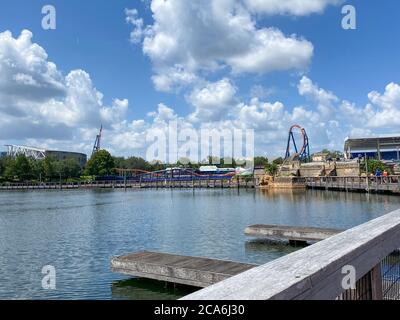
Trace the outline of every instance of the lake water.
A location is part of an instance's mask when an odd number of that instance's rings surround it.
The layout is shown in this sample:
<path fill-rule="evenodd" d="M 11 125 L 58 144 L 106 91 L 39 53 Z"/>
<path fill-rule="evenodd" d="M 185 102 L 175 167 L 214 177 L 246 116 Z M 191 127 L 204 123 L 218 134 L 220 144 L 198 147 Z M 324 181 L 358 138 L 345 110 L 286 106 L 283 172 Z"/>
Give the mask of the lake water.
<path fill-rule="evenodd" d="M 152 281 L 132 279 L 110 272 L 110 257 L 142 250 L 149 250 L 254 263 L 265 263 L 296 250 L 286 245 L 271 245 L 246 238 L 243 233 L 246 226 L 253 224 L 268 224 L 323 227 L 345 229 L 358 225 L 400 207 L 400 197 L 379 195 L 317 191 L 274 192 L 251 190 L 134 190 L 122 191 L 103 190 L 0 192 L 0 299 L 175 299 L 194 290 L 186 287 L 174 289 Z M 56 267 L 56 290 L 42 290 L 42 268 L 45 264 Z"/>

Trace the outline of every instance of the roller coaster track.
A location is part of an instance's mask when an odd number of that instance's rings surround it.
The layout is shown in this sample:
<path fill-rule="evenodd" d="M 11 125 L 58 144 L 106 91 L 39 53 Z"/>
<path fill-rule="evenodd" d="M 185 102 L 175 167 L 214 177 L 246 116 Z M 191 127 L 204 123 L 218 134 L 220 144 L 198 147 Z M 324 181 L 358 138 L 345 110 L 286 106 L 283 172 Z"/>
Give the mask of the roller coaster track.
<path fill-rule="evenodd" d="M 119 173 L 137 173 L 141 175 L 148 175 L 162 176 L 166 174 L 175 171 L 179 171 L 180 173 L 178 174 L 184 174 L 198 177 L 202 177 L 213 176 L 210 174 L 201 174 L 197 173 L 192 170 L 188 169 L 181 169 L 183 168 L 176 169 L 153 171 L 149 171 L 137 169 L 124 169 L 116 168 L 115 170 Z M 232 177 L 236 175 L 236 172 L 228 172 L 230 173 L 222 174 L 217 174 L 217 176 L 224 177 Z"/>
<path fill-rule="evenodd" d="M 301 161 L 308 161 L 310 160 L 309 139 L 305 129 L 302 127 L 298 125 L 294 125 L 290 128 L 289 132 L 289 136 L 288 139 L 286 152 L 285 159 L 286 160 L 293 156 L 298 156 Z M 296 129 L 300 130 L 301 136 L 302 134 L 303 143 L 302 147 L 300 150 L 298 149 L 294 135 L 294 130 Z M 291 142 L 293 145 L 295 153 L 293 155 L 291 152 Z"/>

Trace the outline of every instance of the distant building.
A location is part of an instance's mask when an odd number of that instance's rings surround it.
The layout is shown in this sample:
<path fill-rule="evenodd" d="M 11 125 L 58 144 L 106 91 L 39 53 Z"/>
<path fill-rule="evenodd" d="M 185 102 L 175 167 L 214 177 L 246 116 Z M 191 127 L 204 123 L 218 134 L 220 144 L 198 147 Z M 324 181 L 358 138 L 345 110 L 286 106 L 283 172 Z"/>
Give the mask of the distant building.
<path fill-rule="evenodd" d="M 46 149 L 14 145 L 7 145 L 8 150 L 5 154 L 10 157 L 15 157 L 22 154 L 27 157 L 39 160 L 45 159 L 47 157 L 51 157 L 59 161 L 70 159 L 75 159 L 79 164 L 82 168 L 86 164 L 87 160 L 87 154 L 66 151 L 46 150 Z"/>
<path fill-rule="evenodd" d="M 395 136 L 385 136 L 365 138 L 355 138 L 357 139 L 348 138 L 345 142 L 345 157 L 348 159 L 354 159 L 359 157 L 363 157 L 372 158 L 380 160 L 387 160 L 400 161 L 400 134 Z"/>
<path fill-rule="evenodd" d="M 58 151 L 46 150 L 45 154 L 48 156 L 52 157 L 60 161 L 68 159 L 74 159 L 78 162 L 81 167 L 85 166 L 85 165 L 87 161 L 87 155 L 82 153 L 71 152 L 65 151 Z"/>
<path fill-rule="evenodd" d="M 254 172 L 253 172 L 256 185 L 259 186 L 264 177 L 267 175 L 266 171 L 265 166 L 257 166 L 254 168 Z"/>
<path fill-rule="evenodd" d="M 330 153 L 319 152 L 321 153 L 316 153 L 312 155 L 312 161 L 315 162 L 326 162 L 328 160 L 329 154 Z"/>

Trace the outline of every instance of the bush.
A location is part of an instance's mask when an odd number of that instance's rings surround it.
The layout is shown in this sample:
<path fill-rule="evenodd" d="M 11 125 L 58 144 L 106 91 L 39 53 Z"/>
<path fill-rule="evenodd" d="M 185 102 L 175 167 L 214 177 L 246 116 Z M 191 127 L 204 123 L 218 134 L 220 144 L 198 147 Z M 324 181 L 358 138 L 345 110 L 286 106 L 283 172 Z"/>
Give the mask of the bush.
<path fill-rule="evenodd" d="M 367 164 L 368 172 L 369 173 L 375 174 L 377 169 L 381 169 L 380 170 L 382 173 L 385 169 L 385 167 L 382 161 L 370 159 L 371 160 L 367 160 Z"/>

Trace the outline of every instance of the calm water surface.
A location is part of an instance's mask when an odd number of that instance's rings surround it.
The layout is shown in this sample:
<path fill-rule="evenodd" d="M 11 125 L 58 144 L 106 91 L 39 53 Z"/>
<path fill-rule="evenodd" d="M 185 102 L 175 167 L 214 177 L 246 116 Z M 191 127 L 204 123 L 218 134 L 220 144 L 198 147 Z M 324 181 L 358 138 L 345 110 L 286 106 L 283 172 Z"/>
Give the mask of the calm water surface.
<path fill-rule="evenodd" d="M 319 191 L 276 192 L 224 190 L 152 190 L 108 191 L 69 191 L 0 192 L 0 299 L 175 299 L 190 292 L 191 288 L 172 289 L 153 281 L 131 279 L 110 272 L 110 257 L 142 250 L 152 250 L 187 255 L 200 256 L 255 263 L 265 263 L 295 250 L 285 245 L 271 245 L 246 238 L 243 233 L 245 227 L 252 224 L 269 224 L 339 228 L 343 229 L 352 227 L 377 217 L 400 207 L 400 197 Z M 41 270 L 44 265 L 56 266 L 57 275 L 56 290 L 46 291 L 41 288 L 42 277 Z"/>

